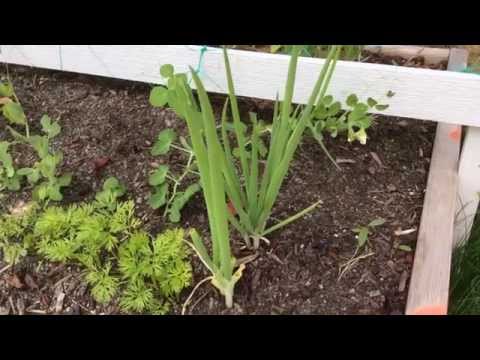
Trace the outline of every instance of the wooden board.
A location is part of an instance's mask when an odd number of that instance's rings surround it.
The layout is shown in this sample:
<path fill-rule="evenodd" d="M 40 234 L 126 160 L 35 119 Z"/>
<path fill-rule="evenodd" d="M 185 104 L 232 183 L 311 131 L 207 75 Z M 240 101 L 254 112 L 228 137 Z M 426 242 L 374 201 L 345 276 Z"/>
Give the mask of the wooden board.
<path fill-rule="evenodd" d="M 446 315 L 448 311 L 450 274 L 452 250 L 453 246 L 455 217 L 457 202 L 458 166 L 461 138 L 461 126 L 439 123 L 435 139 L 426 191 L 410 284 L 406 310 L 406 315 Z M 449 63 L 449 70 L 457 71 L 466 65 L 468 53 L 463 50 L 452 50 Z"/>
<path fill-rule="evenodd" d="M 391 106 L 383 113 L 386 115 L 474 126 L 480 126 L 480 77 L 474 74 L 450 72 L 394 66 L 340 61 L 337 66 L 329 92 L 338 100 L 344 101 L 349 94 L 354 93 L 365 99 L 369 97 L 388 102 Z M 185 45 L 0 45 L 0 62 L 4 62 L 60 70 L 152 83 L 162 83 L 163 79 L 159 76 L 159 66 L 168 63 L 175 65 L 178 71 L 187 71 L 189 65 L 196 69 L 199 62 L 201 47 Z M 238 50 L 229 50 L 237 95 L 263 99 L 274 100 L 278 91 L 282 95 L 287 73 L 289 59 L 288 55 L 261 53 Z M 221 49 L 209 48 L 204 57 L 201 75 L 209 92 L 226 93 L 226 82 Z M 299 103 L 306 103 L 324 61 L 320 59 L 310 58 L 300 58 L 294 100 Z M 388 100 L 385 95 L 390 91 L 394 92 L 396 96 Z"/>
<path fill-rule="evenodd" d="M 399 56 L 406 59 L 413 58 L 419 56 L 424 57 L 426 64 L 437 64 L 444 61 L 448 61 L 450 49 L 446 48 L 430 48 L 418 46 L 394 45 L 368 45 L 364 47 L 366 51 L 387 56 L 391 56 L 394 57 Z"/>

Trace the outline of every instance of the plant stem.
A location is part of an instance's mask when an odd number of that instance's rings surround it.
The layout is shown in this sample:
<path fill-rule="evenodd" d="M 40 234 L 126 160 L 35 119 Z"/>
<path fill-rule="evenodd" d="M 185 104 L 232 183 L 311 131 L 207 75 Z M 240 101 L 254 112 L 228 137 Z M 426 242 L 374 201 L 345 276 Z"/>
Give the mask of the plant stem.
<path fill-rule="evenodd" d="M 170 146 L 175 149 L 185 152 L 191 155 L 192 153 L 193 152 L 189 150 L 177 145 L 173 144 L 170 145 Z"/>
<path fill-rule="evenodd" d="M 292 222 L 302 217 L 308 213 L 314 210 L 322 201 L 320 200 L 312 205 L 296 214 L 281 222 L 273 226 L 266 230 L 262 233 L 262 236 L 265 236 L 270 233 L 276 230 L 287 225 Z"/>
<path fill-rule="evenodd" d="M 194 154 L 191 152 L 189 152 L 189 158 L 183 174 L 177 179 L 168 176 L 168 178 L 174 181 L 174 185 L 172 193 L 172 195 L 167 202 L 164 212 L 163 216 L 165 217 L 177 193 L 177 189 L 178 187 L 186 176 L 187 176 L 190 171 L 194 157 Z"/>

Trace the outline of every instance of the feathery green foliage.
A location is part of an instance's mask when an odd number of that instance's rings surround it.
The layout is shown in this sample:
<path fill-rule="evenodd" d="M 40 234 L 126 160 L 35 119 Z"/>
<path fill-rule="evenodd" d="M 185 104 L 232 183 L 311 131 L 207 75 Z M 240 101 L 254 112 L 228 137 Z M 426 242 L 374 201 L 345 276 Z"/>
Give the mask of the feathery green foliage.
<path fill-rule="evenodd" d="M 162 314 L 168 311 L 171 300 L 190 284 L 192 271 L 188 258 L 189 252 L 184 240 L 184 231 L 180 229 L 168 230 L 154 237 L 141 229 L 141 222 L 134 214 L 134 201 L 116 202 L 117 197 L 123 194 L 124 188 L 116 179 L 110 178 L 105 182 L 102 192 L 108 195 L 101 195 L 93 202 L 65 207 L 49 206 L 40 211 L 35 203 L 22 210 L 22 215 L 12 214 L 0 216 L 0 249 L 6 262 L 14 265 L 31 250 L 49 261 L 78 265 L 84 269 L 85 281 L 90 287 L 93 298 L 98 302 L 104 304 L 111 302 L 118 294 L 121 310 Z"/>
<path fill-rule="evenodd" d="M 92 296 L 100 303 L 109 303 L 115 295 L 119 294 L 121 308 L 126 311 L 161 313 L 168 311 L 169 299 L 179 294 L 191 282 L 191 267 L 187 260 L 188 252 L 183 242 L 184 232 L 180 229 L 167 231 L 152 239 L 149 234 L 140 229 L 141 222 L 134 216 L 134 205 L 133 201 L 121 202 L 111 201 L 112 193 L 123 187 L 116 181 L 109 179 L 101 192 L 111 192 L 108 196 L 102 195 L 92 204 L 73 205 L 67 208 L 49 206 L 40 216 L 34 227 L 34 236 L 37 241 L 37 252 L 51 261 L 74 263 L 81 264 L 86 270 L 85 280 L 91 287 Z"/>
<path fill-rule="evenodd" d="M 32 229 L 37 217 L 39 207 L 33 202 L 22 207 L 19 212 L 15 213 L 4 214 L 0 216 L 0 250 L 3 255 L 3 261 L 12 266 L 18 263 L 27 253 L 32 243 Z"/>

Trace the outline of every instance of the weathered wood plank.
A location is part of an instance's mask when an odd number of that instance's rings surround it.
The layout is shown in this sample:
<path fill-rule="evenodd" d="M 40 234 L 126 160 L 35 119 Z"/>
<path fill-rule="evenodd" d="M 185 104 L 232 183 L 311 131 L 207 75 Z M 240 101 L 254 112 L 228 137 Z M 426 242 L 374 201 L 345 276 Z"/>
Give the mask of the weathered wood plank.
<path fill-rule="evenodd" d="M 365 48 L 366 51 L 378 54 L 395 57 L 395 56 L 399 56 L 406 59 L 411 58 L 418 56 L 422 56 L 427 64 L 436 64 L 440 63 L 449 59 L 450 49 L 446 48 L 430 48 L 418 46 L 394 45 L 367 45 Z"/>
<path fill-rule="evenodd" d="M 417 243 L 406 308 L 406 315 L 446 315 L 448 311 L 449 291 L 451 260 L 454 235 L 454 225 L 457 201 L 458 167 L 461 137 L 461 126 L 439 123 L 438 126 L 432 155 L 426 193 Z M 452 50 L 449 62 L 449 70 L 457 71 L 466 65 L 468 54 L 465 50 Z"/>
<path fill-rule="evenodd" d="M 336 98 L 344 102 L 348 94 L 355 93 L 364 99 L 370 97 L 390 103 L 390 108 L 383 112 L 386 115 L 474 126 L 480 126 L 480 77 L 472 74 L 400 67 L 386 65 L 339 61 L 329 92 Z M 200 47 L 184 45 L 63 45 L 59 46 L 41 45 L 2 45 L 0 61 L 13 63 L 151 83 L 162 83 L 163 79 L 159 76 L 159 68 L 162 64 L 169 63 L 175 65 L 178 71 L 187 71 L 189 66 L 196 68 L 199 61 Z M 263 99 L 274 100 L 277 92 L 282 93 L 286 77 L 289 59 L 288 55 L 261 53 L 238 50 L 229 50 L 237 95 Z M 204 57 L 201 76 L 209 92 L 226 93 L 226 81 L 221 49 L 209 48 Z M 306 103 L 324 61 L 320 59 L 310 58 L 300 58 L 294 100 L 299 103 Z M 385 96 L 389 90 L 396 95 L 388 100 Z"/>

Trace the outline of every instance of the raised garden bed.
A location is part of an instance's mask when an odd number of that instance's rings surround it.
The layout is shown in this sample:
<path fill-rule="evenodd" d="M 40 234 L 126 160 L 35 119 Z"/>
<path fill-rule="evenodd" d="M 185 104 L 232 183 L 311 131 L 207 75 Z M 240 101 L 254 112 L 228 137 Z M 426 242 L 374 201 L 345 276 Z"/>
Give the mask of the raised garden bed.
<path fill-rule="evenodd" d="M 303 218 L 270 235 L 271 246 L 262 246 L 257 259 L 249 263 L 236 289 L 234 308 L 226 310 L 221 296 L 209 286 L 201 287 L 194 297 L 188 313 L 195 314 L 400 314 L 404 313 L 433 145 L 436 123 L 378 116 L 366 145 L 350 144 L 344 139 L 328 139 L 326 145 L 342 169 L 337 171 L 313 138 L 305 137 L 296 155 L 273 213 L 274 218 L 282 219 L 321 199 L 321 206 Z M 39 129 L 38 119 L 45 113 L 60 120 L 62 131 L 53 145 L 64 152 L 63 170 L 74 172 L 74 181 L 65 191 L 64 204 L 92 199 L 108 176 L 115 176 L 127 186 L 127 196 L 135 201 L 137 214 L 150 231 L 157 232 L 169 226 L 159 212 L 152 210 L 147 203 L 150 190 L 146 180 L 153 164 L 163 161 L 151 156 L 150 149 L 158 133 L 165 128 L 173 128 L 180 134 L 186 135 L 186 124 L 169 109 L 153 109 L 148 102 L 150 87 L 145 84 L 15 66 L 9 66 L 10 75 L 27 114 L 32 119 L 31 130 Z M 46 263 L 39 266 L 37 259 L 31 256 L 16 268 L 15 274 L 8 270 L 0 274 L 0 310 L 13 313 L 116 314 L 120 310 L 115 302 L 105 307 L 93 302 L 77 268 Z M 198 193 L 182 212 L 182 226 L 195 228 L 204 234 L 208 234 L 208 219 L 202 198 Z M 368 245 L 339 279 L 342 266 L 354 257 L 357 241 L 353 228 L 368 224 L 378 217 L 387 221 L 370 235 Z M 260 117 L 271 118 L 273 102 L 242 99 L 241 112 L 257 112 Z M 9 193 L 2 199 L 3 211 L 30 197 L 30 192 L 26 190 L 19 193 Z M 208 275 L 199 260 L 193 255 L 194 285 Z M 167 163 L 172 167 L 184 165 L 186 158 L 172 154 Z M 249 255 L 249 251 L 241 251 L 241 239 L 234 239 L 232 246 L 237 257 Z M 178 314 L 191 289 L 184 291 L 172 311 Z M 215 101 L 215 113 L 221 114 L 224 97 L 218 94 Z M 108 164 L 99 170 L 95 163 L 108 157 Z M 17 154 L 20 161 L 25 161 L 25 154 Z M 5 128 L 0 126 L 0 135 L 4 136 Z"/>

